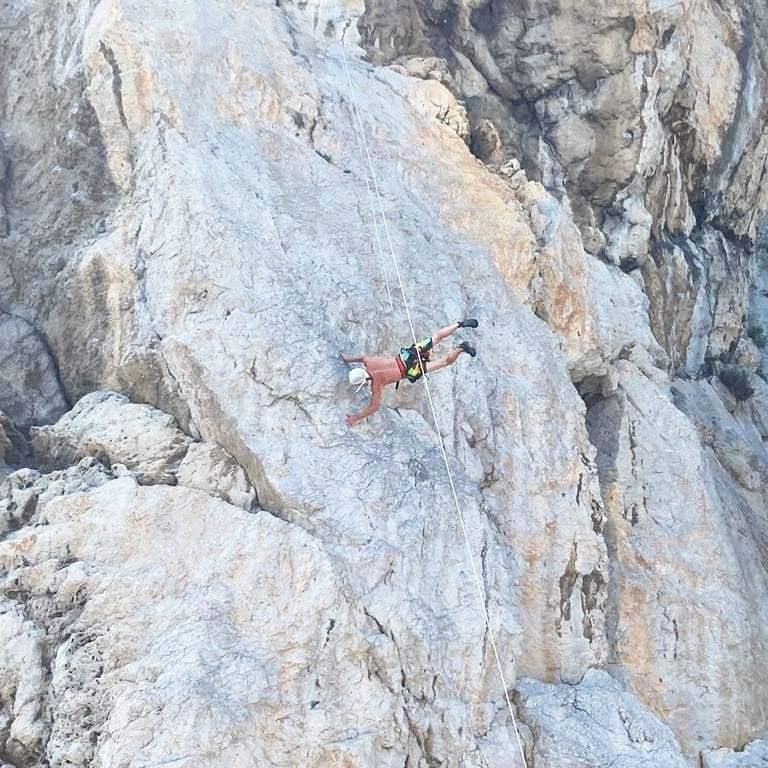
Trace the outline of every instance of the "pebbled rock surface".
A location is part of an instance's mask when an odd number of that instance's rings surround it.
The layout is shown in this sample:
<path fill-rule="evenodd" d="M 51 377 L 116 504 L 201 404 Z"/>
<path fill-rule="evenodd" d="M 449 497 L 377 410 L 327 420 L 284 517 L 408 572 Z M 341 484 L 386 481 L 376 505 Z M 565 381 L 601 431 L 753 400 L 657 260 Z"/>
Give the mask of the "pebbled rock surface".
<path fill-rule="evenodd" d="M 91 1 L 64 5 L 10 0 L 2 22 L 0 309 L 23 317 L 57 362 L 60 397 L 78 405 L 53 425 L 23 398 L 39 468 L 19 470 L 4 481 L 0 560 L 4 650 L 0 659 L 0 758 L 18 767 L 179 763 L 189 765 L 508 766 L 516 746 L 436 438 L 443 435 L 506 678 L 512 687 L 542 691 L 521 735 L 538 762 L 567 758 L 556 742 L 577 730 L 585 764 L 609 764 L 628 750 L 650 768 L 701 762 L 701 755 L 763 737 L 768 723 L 765 509 L 765 351 L 746 339 L 749 318 L 767 317 L 764 268 L 758 260 L 764 212 L 763 9 L 728 1 L 621 3 L 601 14 L 573 3 L 462 5 L 327 3 Z M 368 422 L 348 431 L 343 415 L 364 405 L 349 389 L 338 351 L 393 354 L 411 335 L 399 295 L 390 309 L 386 283 L 396 286 L 394 267 L 378 253 L 339 40 L 349 17 L 345 48 L 389 228 L 419 334 L 471 315 L 481 326 L 453 337 L 473 341 L 480 354 L 430 378 L 440 424 L 434 429 L 422 386 L 403 385 Z M 741 401 L 725 375 L 725 366 L 744 366 L 752 394 Z M 597 718 L 583 723 L 565 694 L 583 689 Z M 647 740 L 618 727 L 622 710 L 651 734 Z M 6 374 L 20 381 L 24 366 L 16 359 Z M 591 669 L 609 669 L 619 686 Z"/>

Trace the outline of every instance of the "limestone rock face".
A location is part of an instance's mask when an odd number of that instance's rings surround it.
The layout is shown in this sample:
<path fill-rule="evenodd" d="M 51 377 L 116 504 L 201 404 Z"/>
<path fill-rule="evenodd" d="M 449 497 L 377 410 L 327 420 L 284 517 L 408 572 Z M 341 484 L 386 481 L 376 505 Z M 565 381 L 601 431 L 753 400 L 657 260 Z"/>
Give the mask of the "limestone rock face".
<path fill-rule="evenodd" d="M 671 728 L 640 707 L 635 698 L 623 691 L 618 683 L 604 671 L 590 669 L 578 685 L 548 685 L 534 680 L 520 679 L 517 695 L 521 718 L 531 730 L 535 743 L 531 764 L 535 766 L 544 765 L 548 768 L 570 768 L 575 765 L 603 766 L 612 765 L 622 768 L 651 765 L 665 765 L 671 768 L 687 768 Z"/>
<path fill-rule="evenodd" d="M 257 501 L 255 493 L 244 471 L 237 463 L 221 446 L 210 443 L 192 443 L 180 463 L 176 474 L 177 482 L 188 487 L 206 491 L 248 511 L 253 509 Z"/>
<path fill-rule="evenodd" d="M 12 401 L 30 429 L 34 457 L 0 488 L 0 757 L 17 768 L 180 763 L 192 766 L 509 767 L 516 749 L 485 616 L 522 718 L 522 738 L 539 765 L 567 765 L 563 739 L 587 766 L 631 759 L 649 768 L 666 768 L 763 737 L 768 727 L 765 451 L 765 357 L 744 341 L 747 316 L 760 314 L 764 280 L 753 253 L 763 216 L 763 9 L 732 1 L 620 2 L 602 15 L 577 3 L 397 4 L 115 0 L 66 4 L 10 0 L 1 25 L 4 237 L 0 237 L 2 310 L 22 317 L 58 365 L 59 404 L 45 417 L 37 390 Z M 393 354 L 412 336 L 403 294 L 418 335 L 468 316 L 480 320 L 442 345 L 470 339 L 479 351 L 421 383 L 386 391 L 381 410 L 351 430 L 343 417 L 364 407 L 367 395 L 350 390 L 338 352 Z M 754 395 L 741 401 L 724 384 L 723 365 L 744 365 Z M 23 362 L 14 358 L 0 375 L 21 381 Z"/>

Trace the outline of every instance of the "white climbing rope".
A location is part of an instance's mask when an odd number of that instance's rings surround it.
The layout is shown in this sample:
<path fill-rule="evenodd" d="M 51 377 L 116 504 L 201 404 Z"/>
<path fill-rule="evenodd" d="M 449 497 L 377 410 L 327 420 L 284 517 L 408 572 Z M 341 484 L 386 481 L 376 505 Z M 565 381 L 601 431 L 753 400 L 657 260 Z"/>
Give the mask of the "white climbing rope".
<path fill-rule="evenodd" d="M 381 263 L 381 269 L 385 284 L 390 310 L 395 310 L 387 272 L 385 255 L 379 229 L 370 180 L 367 170 L 364 170 L 367 194 L 377 247 Z M 349 69 L 347 63 L 346 57 L 342 55 L 343 64 L 352 102 L 353 125 L 359 153 L 364 164 L 367 147 L 364 153 L 365 137 Z M 349 25 L 349 22 L 342 33 L 342 53 L 343 54 L 344 36 Z"/>
<path fill-rule="evenodd" d="M 478 594 L 496 665 L 504 692 L 504 696 L 515 733 L 523 768 L 528 768 L 517 721 L 509 695 L 509 691 L 497 647 L 486 602 L 486 595 L 475 562 L 468 534 L 466 523 L 459 500 L 447 455 L 428 379 L 425 374 L 424 382 L 441 452 L 463 537 L 474 581 Z M 391 257 L 414 345 L 419 353 L 418 342 L 400 271 L 399 265 L 392 242 L 375 171 L 369 150 L 345 53 L 344 35 L 351 22 L 348 21 L 341 39 L 341 55 L 353 103 L 353 113 L 359 123 L 359 143 L 363 150 L 377 200 L 388 247 Z M 419 354 L 419 361 L 423 371 L 427 369 Z"/>

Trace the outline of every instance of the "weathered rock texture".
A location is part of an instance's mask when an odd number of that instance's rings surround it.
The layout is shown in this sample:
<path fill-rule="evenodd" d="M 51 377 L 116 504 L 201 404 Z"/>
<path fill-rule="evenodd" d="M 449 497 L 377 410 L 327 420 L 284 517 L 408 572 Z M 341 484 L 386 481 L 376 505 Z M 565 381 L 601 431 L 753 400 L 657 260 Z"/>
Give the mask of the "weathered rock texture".
<path fill-rule="evenodd" d="M 43 340 L 30 323 L 21 318 L 0 312 L 0 408 L 20 426 L 51 422 L 67 410 L 67 404 L 59 382 L 56 367 Z"/>
<path fill-rule="evenodd" d="M 181 460 L 186 454 L 191 441 L 178 427 L 172 417 L 146 405 L 132 404 L 125 396 L 109 392 L 95 392 L 82 398 L 75 407 L 54 425 L 31 428 L 31 446 L 39 465 L 47 470 L 64 468 L 87 456 L 96 457 L 108 466 L 118 463 L 135 472 L 140 481 L 148 483 L 170 483 Z"/>
<path fill-rule="evenodd" d="M 686 768 L 680 753 L 680 748 L 670 728 L 651 716 L 604 671 L 589 670 L 578 685 L 549 685 L 526 679 L 519 681 L 518 695 L 521 718 L 531 728 L 535 743 L 532 756 L 532 766 L 546 765 L 550 768 L 570 768 L 575 765 L 608 766 L 623 768 L 650 765 L 664 765 L 670 768 Z"/>
<path fill-rule="evenodd" d="M 637 276 L 651 301 L 651 329 L 669 354 L 675 368 L 695 375 L 709 357 L 719 357 L 740 335 L 751 272 L 749 253 L 763 227 L 768 191 L 765 167 L 768 156 L 767 116 L 768 12 L 763 4 L 737 0 L 620 1 L 609 5 L 568 1 L 535 3 L 513 0 L 445 3 L 438 0 L 369 0 L 358 25 L 370 55 L 377 61 L 396 61 L 418 77 L 439 78 L 466 102 L 471 125 L 470 147 L 483 161 L 501 164 L 511 156 L 521 158 L 526 170 L 568 199 L 589 251 Z M 427 70 L 409 65 L 425 59 L 433 63 Z"/>
<path fill-rule="evenodd" d="M 14 469 L 27 463 L 29 456 L 29 447 L 26 439 L 4 412 L 0 411 L 0 482 Z"/>
<path fill-rule="evenodd" d="M 768 456 L 760 438 L 755 440 L 724 407 L 710 384 L 678 381 L 671 392 L 652 383 L 629 361 L 619 362 L 617 392 L 591 400 L 586 416 L 590 437 L 598 450 L 597 462 L 607 519 L 605 536 L 612 565 L 609 620 L 612 661 L 622 663 L 641 698 L 666 715 L 688 752 L 711 737 L 706 734 L 732 734 L 740 744 L 764 729 L 765 707 L 768 607 L 765 601 L 766 574 L 762 564 L 768 551 L 768 531 L 765 520 Z M 746 682 L 738 698 L 728 695 L 735 678 Z M 745 561 L 755 563 L 757 568 L 745 570 Z"/>
<path fill-rule="evenodd" d="M 627 3 L 597 9 L 573 3 L 393 4 L 107 0 L 69 4 L 11 0 L 0 24 L 3 218 L 0 222 L 0 311 L 22 317 L 55 362 L 57 390 L 75 409 L 41 415 L 37 391 L 18 401 L 40 467 L 12 473 L 3 484 L 0 553 L 0 758 L 20 767 L 145 765 L 173 761 L 190 766 L 509 766 L 516 749 L 479 599 L 488 611 L 506 678 L 518 691 L 525 743 L 537 766 L 564 764 L 561 739 L 592 726 L 579 748 L 583 765 L 617 764 L 626 751 L 649 768 L 697 762 L 704 751 L 739 748 L 768 731 L 765 451 L 765 354 L 745 340 L 749 313 L 768 316 L 756 257 L 764 208 L 764 10 L 728 2 Z M 384 283 L 396 274 L 377 252 L 339 39 L 342 35 L 391 238 L 419 333 L 475 315 L 478 353 L 429 381 L 484 593 L 477 595 L 423 388 L 403 385 L 368 422 L 348 431 L 343 415 L 364 403 L 348 389 L 338 351 L 394 352 L 410 335 L 400 296 L 390 310 Z M 13 360 L 12 381 L 24 380 L 42 365 L 26 358 Z M 582 720 L 573 697 L 583 696 L 595 718 Z"/>
<path fill-rule="evenodd" d="M 176 477 L 179 484 L 192 488 L 206 491 L 248 511 L 254 508 L 257 500 L 256 495 L 243 469 L 237 463 L 221 446 L 211 443 L 192 443 L 189 447 L 176 472 Z"/>

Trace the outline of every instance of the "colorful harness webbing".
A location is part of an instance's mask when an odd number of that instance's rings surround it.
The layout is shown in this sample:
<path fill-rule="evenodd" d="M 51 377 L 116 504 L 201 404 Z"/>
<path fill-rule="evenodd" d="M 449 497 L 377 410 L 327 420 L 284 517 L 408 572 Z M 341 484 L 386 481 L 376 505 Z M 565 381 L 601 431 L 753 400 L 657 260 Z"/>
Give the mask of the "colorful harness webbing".
<path fill-rule="evenodd" d="M 430 358 L 433 345 L 432 337 L 428 337 L 421 340 L 415 345 L 408 347 L 401 347 L 400 353 L 397 359 L 401 369 L 405 377 L 412 382 L 418 381 L 426 371 L 426 366 L 422 367 Z"/>

